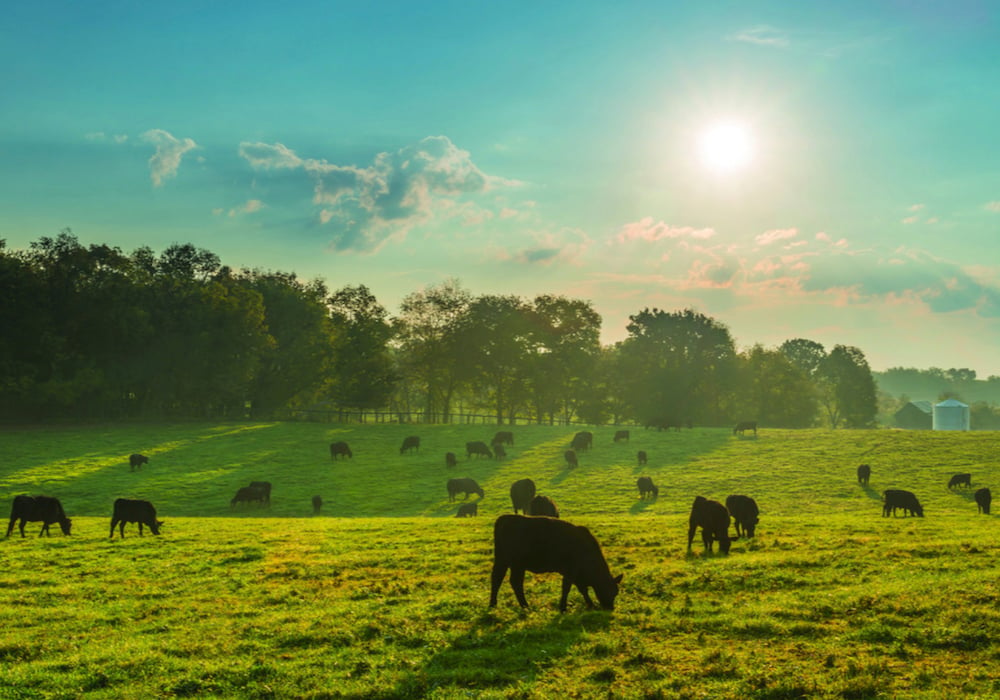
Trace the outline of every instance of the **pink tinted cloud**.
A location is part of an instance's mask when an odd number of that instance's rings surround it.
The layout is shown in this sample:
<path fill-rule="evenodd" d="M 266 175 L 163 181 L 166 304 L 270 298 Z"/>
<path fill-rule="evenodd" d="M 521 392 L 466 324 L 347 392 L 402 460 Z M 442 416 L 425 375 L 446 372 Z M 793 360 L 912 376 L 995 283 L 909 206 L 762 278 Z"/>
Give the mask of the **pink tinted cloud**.
<path fill-rule="evenodd" d="M 768 245 L 777 241 L 796 237 L 798 234 L 798 228 L 789 228 L 787 229 L 776 229 L 770 230 L 756 236 L 755 241 L 759 245 Z"/>
<path fill-rule="evenodd" d="M 698 239 L 708 239 L 715 235 L 714 229 L 708 228 L 698 228 L 687 226 L 673 226 L 662 221 L 654 222 L 653 217 L 645 217 L 639 221 L 624 225 L 618 234 L 617 238 L 620 243 L 632 240 L 638 240 L 655 241 L 663 239 L 675 239 L 688 237 Z"/>

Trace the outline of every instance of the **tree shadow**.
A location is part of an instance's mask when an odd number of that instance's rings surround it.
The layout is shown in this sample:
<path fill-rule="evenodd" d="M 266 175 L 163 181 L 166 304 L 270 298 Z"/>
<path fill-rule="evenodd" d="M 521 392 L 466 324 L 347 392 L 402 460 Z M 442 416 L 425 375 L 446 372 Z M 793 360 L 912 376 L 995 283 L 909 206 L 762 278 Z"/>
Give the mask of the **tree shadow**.
<path fill-rule="evenodd" d="M 473 620 L 468 630 L 398 682 L 394 688 L 386 688 L 382 698 L 424 697 L 431 691 L 454 687 L 468 694 L 531 682 L 561 660 L 585 633 L 606 629 L 610 624 L 610 613 L 598 610 L 555 614 L 552 618 L 520 624 L 493 610 L 486 610 Z M 522 620 L 531 615 L 523 610 L 520 614 Z"/>

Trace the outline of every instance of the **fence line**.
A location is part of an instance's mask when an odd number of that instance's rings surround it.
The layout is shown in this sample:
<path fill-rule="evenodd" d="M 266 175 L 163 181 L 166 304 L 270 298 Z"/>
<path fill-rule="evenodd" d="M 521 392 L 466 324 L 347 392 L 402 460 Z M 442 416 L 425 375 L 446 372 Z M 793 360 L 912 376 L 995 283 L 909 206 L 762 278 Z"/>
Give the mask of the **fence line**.
<path fill-rule="evenodd" d="M 384 423 L 415 424 L 498 424 L 496 415 L 464 413 L 429 413 L 421 411 L 404 411 L 329 409 L 284 409 L 276 416 L 280 420 L 314 422 L 376 424 Z M 499 424 L 520 425 L 543 424 L 558 425 L 587 425 L 586 423 L 560 418 L 537 421 L 523 416 L 517 416 L 511 421 Z"/>

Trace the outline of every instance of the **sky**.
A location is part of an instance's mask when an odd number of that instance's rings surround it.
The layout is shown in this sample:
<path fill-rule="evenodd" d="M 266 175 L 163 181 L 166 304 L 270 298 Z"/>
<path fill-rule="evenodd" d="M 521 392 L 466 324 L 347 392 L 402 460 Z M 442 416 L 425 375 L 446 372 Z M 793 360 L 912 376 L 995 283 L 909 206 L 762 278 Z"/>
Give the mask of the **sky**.
<path fill-rule="evenodd" d="M 365 284 L 392 315 L 407 295 L 454 278 L 473 294 L 560 295 L 589 301 L 602 317 L 602 342 L 626 338 L 629 316 L 646 308 L 693 309 L 728 327 L 739 350 L 798 338 L 859 347 L 875 371 L 896 367 L 974 368 L 981 379 L 1000 372 L 1000 3 L 978 0 L 878 0 L 830 2 L 518 2 L 187 2 L 37 2 L 6 6 L 0 36 L 0 238 L 16 250 L 69 227 L 83 244 L 110 244 L 124 251 L 186 242 L 210 250 L 229 266 L 293 272 L 304 279 L 322 278 L 331 289 Z"/>

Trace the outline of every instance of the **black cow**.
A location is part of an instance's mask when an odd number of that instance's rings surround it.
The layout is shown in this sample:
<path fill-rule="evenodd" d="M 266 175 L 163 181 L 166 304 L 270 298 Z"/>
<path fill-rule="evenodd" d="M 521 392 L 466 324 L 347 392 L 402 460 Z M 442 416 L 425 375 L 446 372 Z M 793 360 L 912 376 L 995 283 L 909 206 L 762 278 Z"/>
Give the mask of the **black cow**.
<path fill-rule="evenodd" d="M 494 456 L 498 461 L 506 457 L 507 455 L 504 445 L 501 443 L 497 443 L 493 445 Z"/>
<path fill-rule="evenodd" d="M 482 441 L 466 442 L 467 458 L 470 458 L 474 453 L 477 457 L 482 456 L 492 459 L 493 455 L 488 446 Z"/>
<path fill-rule="evenodd" d="M 644 499 L 648 497 L 651 499 L 657 499 L 659 490 L 650 477 L 646 476 L 643 476 L 638 478 L 636 483 L 640 499 Z"/>
<path fill-rule="evenodd" d="M 725 506 L 718 502 L 697 495 L 693 503 L 689 518 L 688 549 L 690 553 L 695 533 L 699 526 L 702 530 L 702 538 L 706 552 L 712 552 L 713 541 L 719 541 L 719 551 L 724 554 L 729 554 L 732 539 L 729 535 L 728 530 L 730 522 L 730 516 Z"/>
<path fill-rule="evenodd" d="M 420 442 L 419 436 L 409 436 L 404 438 L 403 442 L 400 449 L 400 453 L 401 455 L 412 450 L 419 452 Z"/>
<path fill-rule="evenodd" d="M 456 517 L 472 517 L 478 515 L 478 501 L 476 502 L 466 503 L 460 504 L 457 512 Z"/>
<path fill-rule="evenodd" d="M 647 454 L 644 450 L 639 450 L 637 454 L 638 462 L 639 466 L 646 465 L 648 460 Z"/>
<path fill-rule="evenodd" d="M 130 470 L 133 471 L 137 469 L 141 469 L 142 464 L 148 464 L 149 460 L 148 457 L 138 453 L 134 453 L 129 456 Z"/>
<path fill-rule="evenodd" d="M 510 569 L 510 583 L 519 604 L 522 608 L 528 607 L 524 592 L 524 572 L 540 573 L 555 572 L 563 574 L 559 611 L 566 612 L 569 590 L 575 585 L 589 608 L 594 606 L 587 589 L 592 587 L 602 608 L 612 611 L 622 576 L 612 576 L 598 542 L 586 527 L 573 525 L 557 518 L 535 517 L 506 513 L 497 519 L 494 526 L 494 560 L 491 577 L 490 607 L 496 607 L 499 588 Z"/>
<path fill-rule="evenodd" d="M 513 482 L 510 488 L 510 497 L 515 514 L 519 510 L 527 514 L 532 499 L 535 495 L 536 491 L 536 485 L 531 479 L 525 478 Z"/>
<path fill-rule="evenodd" d="M 593 433 L 589 431 L 580 431 L 575 434 L 570 446 L 573 449 L 577 451 L 585 451 L 591 449 L 593 444 Z"/>
<path fill-rule="evenodd" d="M 565 460 L 570 468 L 574 468 L 578 466 L 578 461 L 577 456 L 574 450 L 570 449 L 565 451 L 564 456 Z"/>
<path fill-rule="evenodd" d="M 857 467 L 857 477 L 858 483 L 867 486 L 869 483 L 871 472 L 871 467 L 867 464 L 862 464 Z"/>
<path fill-rule="evenodd" d="M 230 502 L 232 508 L 238 503 L 248 503 L 252 502 L 263 503 L 264 495 L 261 490 L 253 487 L 240 487 Z"/>
<path fill-rule="evenodd" d="M 890 513 L 894 516 L 897 508 L 901 509 L 906 511 L 908 515 L 914 515 L 920 517 L 924 516 L 923 509 L 916 496 L 911 491 L 896 489 L 889 489 L 883 492 L 884 505 L 883 506 L 883 516 L 888 517 Z"/>
<path fill-rule="evenodd" d="M 979 489 L 975 492 L 974 497 L 978 507 L 978 512 L 989 515 L 990 514 L 991 498 L 991 492 L 989 488 L 984 487 Z"/>
<path fill-rule="evenodd" d="M 331 459 L 337 459 L 341 456 L 348 458 L 352 458 L 353 454 L 347 442 L 341 441 L 331 443 L 330 448 Z"/>
<path fill-rule="evenodd" d="M 468 499 L 470 493 L 478 494 L 479 498 L 483 498 L 484 494 L 483 490 L 474 479 L 468 478 L 453 478 L 448 480 L 447 484 L 447 488 L 449 496 L 449 501 L 454 501 L 458 493 L 465 493 L 465 499 Z"/>
<path fill-rule="evenodd" d="M 725 502 L 726 507 L 732 517 L 737 536 L 744 535 L 750 538 L 754 538 L 756 525 L 759 521 L 759 507 L 753 498 L 745 495 L 729 495 Z"/>
<path fill-rule="evenodd" d="M 948 486 L 949 489 L 953 488 L 956 486 L 963 485 L 967 487 L 971 487 L 971 473 L 960 473 L 952 476 L 949 481 Z"/>
<path fill-rule="evenodd" d="M 250 488 L 257 489 L 261 494 L 260 502 L 265 504 L 270 505 L 272 485 L 271 482 L 265 481 L 252 481 L 249 485 Z"/>
<path fill-rule="evenodd" d="M 498 431 L 495 435 L 492 441 L 492 445 L 505 444 L 513 446 L 514 442 L 513 431 Z"/>
<path fill-rule="evenodd" d="M 320 512 L 323 504 L 322 497 L 318 495 L 314 495 L 311 500 L 312 504 L 313 512 L 317 516 Z"/>
<path fill-rule="evenodd" d="M 533 516 L 543 516 L 559 518 L 559 512 L 555 503 L 550 497 L 542 495 L 536 495 L 530 502 L 527 514 Z"/>
<path fill-rule="evenodd" d="M 752 430 L 755 437 L 757 436 L 757 421 L 741 421 L 736 424 L 733 430 L 733 434 L 743 436 L 746 431 Z"/>
<path fill-rule="evenodd" d="M 457 466 L 457 458 L 454 452 L 447 452 L 445 457 L 446 467 L 453 467 Z"/>
<path fill-rule="evenodd" d="M 36 496 L 18 495 L 13 499 L 8 529 L 5 537 L 10 537 L 16 522 L 20 520 L 19 529 L 21 536 L 25 537 L 25 526 L 27 522 L 43 522 L 39 535 L 50 536 L 49 526 L 53 523 L 58 523 L 64 535 L 71 535 L 71 520 L 66 515 L 59 499 L 54 497 L 40 495 Z"/>
<path fill-rule="evenodd" d="M 630 430 L 616 430 L 613 440 L 616 443 L 620 441 L 630 441 Z"/>
<path fill-rule="evenodd" d="M 138 524 L 139 533 L 142 537 L 143 525 L 147 526 L 154 535 L 160 534 L 159 529 L 163 523 L 157 520 L 156 511 L 154 507 L 149 501 L 119 498 L 114 502 L 113 515 L 110 530 L 110 537 L 113 538 L 116 525 L 119 526 L 120 536 L 124 540 L 124 528 L 127 523 L 134 522 Z"/>

